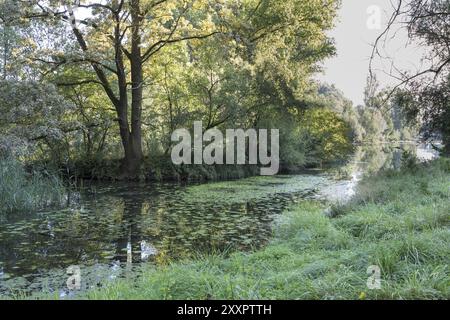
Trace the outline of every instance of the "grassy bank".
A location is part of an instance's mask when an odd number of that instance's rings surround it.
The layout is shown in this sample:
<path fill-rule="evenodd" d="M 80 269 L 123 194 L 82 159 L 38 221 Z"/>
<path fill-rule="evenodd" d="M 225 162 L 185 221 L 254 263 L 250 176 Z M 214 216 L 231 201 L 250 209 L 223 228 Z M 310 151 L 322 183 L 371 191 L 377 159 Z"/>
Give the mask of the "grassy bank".
<path fill-rule="evenodd" d="M 22 163 L 14 159 L 0 159 L 0 213 L 5 213 L 28 210 L 36 210 L 55 205 L 61 204 L 65 197 L 66 192 L 62 182 L 56 174 L 51 173 L 46 170 L 26 170 Z"/>
<path fill-rule="evenodd" d="M 103 288 L 88 292 L 85 297 L 91 299 L 384 299 L 450 299 L 449 283 L 450 235 L 450 161 L 442 159 L 429 164 L 414 166 L 401 172 L 388 171 L 365 180 L 359 186 L 358 195 L 351 203 L 333 208 L 330 215 L 324 215 L 326 205 L 313 202 L 304 202 L 282 215 L 276 225 L 273 242 L 264 249 L 251 253 L 234 253 L 228 256 L 206 256 L 187 261 L 156 267 L 147 266 L 142 276 L 133 281 L 120 280 Z M 375 264 L 381 268 L 381 289 L 369 290 L 366 284 L 368 278 L 367 267 Z"/>

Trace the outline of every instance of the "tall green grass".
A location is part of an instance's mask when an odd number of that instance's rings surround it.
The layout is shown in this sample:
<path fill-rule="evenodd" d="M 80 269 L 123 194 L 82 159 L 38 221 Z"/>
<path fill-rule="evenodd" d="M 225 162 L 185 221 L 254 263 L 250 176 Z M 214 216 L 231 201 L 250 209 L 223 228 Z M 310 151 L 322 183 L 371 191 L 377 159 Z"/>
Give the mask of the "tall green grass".
<path fill-rule="evenodd" d="M 0 159 L 0 213 L 14 212 L 28 210 L 35 210 L 54 205 L 59 205 L 64 201 L 66 193 L 62 182 L 57 175 L 44 170 L 39 171 L 35 170 L 28 172 L 22 164 L 17 159 L 8 158 L 6 159 Z"/>
<path fill-rule="evenodd" d="M 364 180 L 359 187 L 358 196 L 350 203 L 338 208 L 336 217 L 332 218 L 324 214 L 327 205 L 316 202 L 303 202 L 281 216 L 276 224 L 272 243 L 265 248 L 251 253 L 237 252 L 227 256 L 223 255 L 204 256 L 196 259 L 173 263 L 163 266 L 144 266 L 143 275 L 134 280 L 120 280 L 102 288 L 87 292 L 82 298 L 95 299 L 446 299 L 450 298 L 450 269 L 450 160 L 441 159 L 430 164 L 419 165 L 399 172 L 388 171 Z M 367 287 L 367 267 L 377 265 L 381 270 L 381 288 L 372 290 Z"/>

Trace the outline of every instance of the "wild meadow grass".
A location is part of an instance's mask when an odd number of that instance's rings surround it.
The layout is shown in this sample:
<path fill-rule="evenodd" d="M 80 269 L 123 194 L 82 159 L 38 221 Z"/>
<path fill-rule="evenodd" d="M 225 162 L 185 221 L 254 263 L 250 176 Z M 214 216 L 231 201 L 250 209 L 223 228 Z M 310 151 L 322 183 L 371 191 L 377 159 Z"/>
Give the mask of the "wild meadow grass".
<path fill-rule="evenodd" d="M 334 216 L 330 217 L 324 214 L 327 205 L 316 202 L 305 201 L 281 215 L 274 228 L 274 238 L 269 246 L 251 253 L 238 252 L 228 255 L 220 254 L 199 257 L 195 259 L 171 263 L 164 266 L 145 266 L 143 275 L 133 280 L 120 280 L 104 287 L 86 293 L 84 298 L 93 299 L 446 299 L 450 298 L 449 284 L 450 232 L 450 159 L 441 159 L 429 164 L 418 165 L 400 172 L 388 171 L 364 180 L 360 185 L 357 195 L 351 202 L 333 209 Z M 381 272 L 381 289 L 371 289 L 367 288 L 367 268 L 372 265 L 380 266 Z"/>
<path fill-rule="evenodd" d="M 65 190 L 61 180 L 58 176 L 45 170 L 28 172 L 20 162 L 14 159 L 0 159 L 0 213 L 7 213 L 28 210 L 36 210 L 56 204 L 60 204 L 63 200 L 65 196 Z"/>

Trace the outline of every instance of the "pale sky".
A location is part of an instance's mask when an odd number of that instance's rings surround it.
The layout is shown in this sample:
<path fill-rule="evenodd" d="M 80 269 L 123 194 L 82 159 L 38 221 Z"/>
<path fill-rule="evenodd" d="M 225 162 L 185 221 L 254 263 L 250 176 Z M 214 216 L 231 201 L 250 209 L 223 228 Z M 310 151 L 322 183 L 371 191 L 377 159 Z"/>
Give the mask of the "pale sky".
<path fill-rule="evenodd" d="M 353 101 L 355 105 L 363 103 L 363 94 L 368 74 L 369 59 L 372 49 L 371 45 L 382 31 L 393 11 L 390 0 L 343 0 L 336 28 L 329 35 L 335 38 L 337 50 L 337 56 L 324 62 L 324 74 L 318 76 L 319 80 L 332 84 L 342 91 L 346 97 Z M 421 51 L 412 46 L 405 48 L 407 37 L 405 32 L 399 32 L 395 39 L 390 41 L 386 49 L 386 53 L 395 58 L 395 64 L 403 69 L 416 70 L 420 62 Z M 371 16 L 367 11 L 373 4 L 381 9 L 381 29 L 369 29 L 367 22 Z M 395 79 L 381 72 L 377 72 L 377 76 L 382 86 L 388 86 L 396 83 Z M 376 69 L 382 69 L 388 73 L 390 69 L 390 62 L 386 60 L 382 61 L 378 59 L 376 63 Z M 392 0 L 394 4 L 397 2 Z"/>

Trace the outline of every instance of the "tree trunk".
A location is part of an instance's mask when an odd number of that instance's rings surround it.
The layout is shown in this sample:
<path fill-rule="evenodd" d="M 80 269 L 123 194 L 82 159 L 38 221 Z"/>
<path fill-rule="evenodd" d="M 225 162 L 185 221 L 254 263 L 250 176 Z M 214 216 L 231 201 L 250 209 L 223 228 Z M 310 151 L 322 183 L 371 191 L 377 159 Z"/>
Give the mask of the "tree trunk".
<path fill-rule="evenodd" d="M 125 151 L 125 164 L 128 171 L 127 173 L 133 177 L 137 176 L 143 158 L 142 147 L 142 122 L 141 118 L 142 114 L 143 88 L 143 65 L 141 53 L 141 42 L 140 25 L 142 21 L 142 17 L 140 11 L 140 0 L 131 0 L 131 7 L 132 29 L 132 37 L 130 61 L 131 67 L 131 92 L 132 96 L 131 103 L 131 130 L 129 136 L 128 148 Z"/>
<path fill-rule="evenodd" d="M 122 162 L 121 170 L 121 174 L 120 178 L 125 179 L 136 179 L 139 175 L 139 171 L 142 160 L 142 152 L 140 131 L 138 136 L 135 131 L 130 131 L 130 128 L 128 120 L 128 103 L 126 100 L 121 102 L 120 106 L 116 109 L 118 109 L 120 132 L 121 139 L 124 151 L 124 158 Z M 133 116 L 133 110 L 132 113 Z"/>
<path fill-rule="evenodd" d="M 130 61 L 131 69 L 131 125 L 128 116 L 128 100 L 127 81 L 126 77 L 120 38 L 120 21 L 118 17 L 116 22 L 115 39 L 116 65 L 118 73 L 119 99 L 118 103 L 116 107 L 120 129 L 120 134 L 124 152 L 124 157 L 121 168 L 121 174 L 120 178 L 134 179 L 138 177 L 143 156 L 142 149 L 142 139 L 141 120 L 142 108 L 143 86 L 142 88 L 143 75 L 141 51 L 140 47 L 141 39 L 139 27 L 141 22 L 140 8 L 140 4 L 139 0 L 131 0 L 131 7 L 132 29 L 132 37 L 131 52 L 127 55 Z"/>

